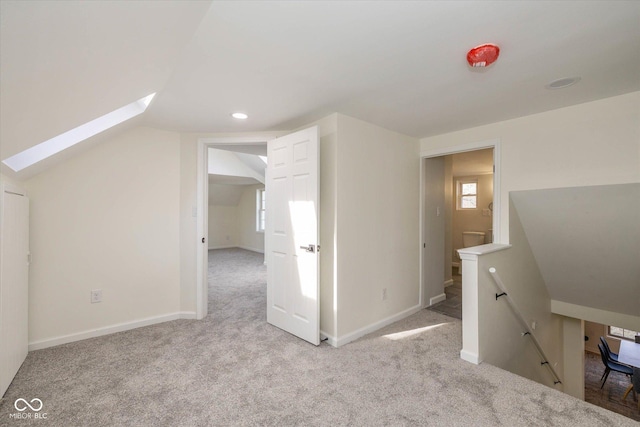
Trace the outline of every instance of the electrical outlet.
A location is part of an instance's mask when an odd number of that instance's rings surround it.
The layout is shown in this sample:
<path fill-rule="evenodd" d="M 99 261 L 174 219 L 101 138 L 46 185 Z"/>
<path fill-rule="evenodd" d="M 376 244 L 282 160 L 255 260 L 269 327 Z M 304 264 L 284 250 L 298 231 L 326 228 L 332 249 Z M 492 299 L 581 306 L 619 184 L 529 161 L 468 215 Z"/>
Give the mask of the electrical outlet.
<path fill-rule="evenodd" d="M 383 288 L 382 291 L 382 300 L 386 300 L 387 298 L 387 288 Z"/>
<path fill-rule="evenodd" d="M 97 303 L 101 302 L 102 298 L 102 290 L 100 289 L 96 290 L 92 290 L 91 293 L 91 303 Z"/>

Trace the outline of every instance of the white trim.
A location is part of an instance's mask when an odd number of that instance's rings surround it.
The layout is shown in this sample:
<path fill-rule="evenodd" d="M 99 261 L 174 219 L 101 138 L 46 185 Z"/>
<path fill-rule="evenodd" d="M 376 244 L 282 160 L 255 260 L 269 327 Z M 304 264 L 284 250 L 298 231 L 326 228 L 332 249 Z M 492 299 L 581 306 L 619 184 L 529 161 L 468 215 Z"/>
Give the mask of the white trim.
<path fill-rule="evenodd" d="M 208 247 L 208 250 L 228 249 L 236 248 L 238 247 L 234 245 L 231 245 L 227 246 L 222 246 Z"/>
<path fill-rule="evenodd" d="M 513 246 L 509 244 L 495 244 L 491 243 L 477 246 L 458 249 L 458 252 L 462 260 L 476 260 L 478 255 L 483 255 L 508 249 Z"/>
<path fill-rule="evenodd" d="M 237 246 L 238 248 L 254 252 L 259 253 L 265 254 L 263 249 L 259 249 L 243 246 Z"/>
<path fill-rule="evenodd" d="M 271 136 L 264 136 L 238 137 L 202 137 L 198 139 L 198 142 L 207 145 L 263 145 L 269 140 L 276 138 L 275 133 Z"/>
<path fill-rule="evenodd" d="M 480 209 L 477 202 L 478 200 L 478 176 L 462 176 L 464 177 L 455 178 L 456 186 L 456 211 L 463 211 L 476 210 Z M 472 208 L 466 208 L 462 207 L 461 198 L 466 195 L 470 195 L 476 197 L 476 207 Z M 475 184 L 475 194 L 462 194 L 462 184 Z"/>
<path fill-rule="evenodd" d="M 339 347 L 377 330 L 403 319 L 416 313 L 422 309 L 422 305 L 417 305 L 408 309 L 369 325 L 347 334 L 334 340 L 336 347 Z M 331 337 L 330 342 L 331 344 Z"/>
<path fill-rule="evenodd" d="M 205 245 L 200 241 L 204 238 L 208 248 L 208 159 L 207 146 L 198 141 L 197 154 L 197 178 L 196 211 L 197 215 L 196 247 L 196 316 L 198 320 L 202 319 L 206 316 L 208 309 L 208 292 L 207 275 L 208 263 L 204 261 L 208 258 L 208 250 L 204 251 Z"/>
<path fill-rule="evenodd" d="M 449 279 L 444 282 L 444 287 L 447 287 L 453 285 L 454 283 L 453 279 Z"/>
<path fill-rule="evenodd" d="M 230 249 L 238 248 L 250 251 L 264 254 L 264 250 L 262 249 L 258 249 L 245 246 L 235 245 L 231 245 L 229 246 L 223 246 L 209 247 L 208 250 Z"/>
<path fill-rule="evenodd" d="M 423 308 L 427 306 L 424 300 L 425 289 L 425 275 L 424 260 L 426 251 L 425 226 L 426 219 L 425 216 L 425 198 L 426 200 L 425 191 L 425 160 L 422 156 L 420 159 L 420 172 L 419 195 L 419 234 L 418 232 L 419 246 L 419 287 L 418 304 Z"/>
<path fill-rule="evenodd" d="M 442 293 L 434 297 L 430 298 L 429 302 L 429 306 L 431 306 L 438 303 L 446 300 L 446 294 L 444 293 Z"/>
<path fill-rule="evenodd" d="M 320 338 L 321 342 L 325 341 L 326 340 L 328 344 L 329 344 L 334 347 L 337 347 L 337 342 L 336 338 L 332 336 L 321 330 L 320 331 Z"/>
<path fill-rule="evenodd" d="M 471 151 L 474 151 L 486 148 L 493 148 L 501 143 L 499 139 L 488 140 L 480 141 L 464 144 L 443 147 L 431 149 L 421 150 L 420 155 L 423 158 L 438 157 L 453 154 Z"/>
<path fill-rule="evenodd" d="M 33 351 L 78 341 L 102 336 L 165 322 L 180 319 L 196 319 L 196 312 L 177 312 L 173 313 L 141 319 L 134 321 L 121 323 L 105 327 L 98 328 L 72 334 L 31 342 L 29 344 L 29 351 Z"/>
<path fill-rule="evenodd" d="M 177 313 L 180 315 L 179 319 L 188 320 L 195 320 L 197 319 L 196 314 L 195 312 L 183 312 L 185 311 Z"/>
<path fill-rule="evenodd" d="M 466 351 L 464 349 L 460 351 L 460 358 L 466 361 L 477 365 L 481 363 L 482 361 L 479 355 L 477 354 Z"/>

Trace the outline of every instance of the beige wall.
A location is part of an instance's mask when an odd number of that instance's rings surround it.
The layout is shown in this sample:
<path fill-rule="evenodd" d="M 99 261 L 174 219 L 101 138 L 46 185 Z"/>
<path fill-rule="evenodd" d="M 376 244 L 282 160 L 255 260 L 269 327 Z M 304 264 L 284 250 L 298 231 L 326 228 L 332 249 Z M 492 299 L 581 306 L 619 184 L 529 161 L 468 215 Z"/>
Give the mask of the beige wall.
<path fill-rule="evenodd" d="M 239 231 L 238 210 L 238 206 L 229 206 L 209 205 L 208 210 L 208 249 L 218 249 L 238 246 L 239 238 Z"/>
<path fill-rule="evenodd" d="M 540 365 L 540 360 L 531 339 L 521 336 L 522 328 L 504 297 L 496 300 L 495 296 L 498 289 L 488 271 L 490 267 L 494 267 L 505 286 L 509 296 L 515 303 L 529 326 L 535 321 L 537 326 L 533 332 L 547 355 L 549 361 L 562 378 L 564 374 L 563 346 L 561 317 L 550 313 L 550 298 L 521 224 L 517 213 L 512 208 L 510 228 L 513 246 L 509 249 L 480 257 L 478 266 L 479 300 L 478 308 L 480 321 L 478 326 L 479 330 L 480 353 L 485 361 L 501 368 L 553 387 L 553 378 L 546 367 Z"/>
<path fill-rule="evenodd" d="M 177 133 L 145 128 L 137 128 L 126 132 L 40 174 L 25 182 L 31 198 L 31 250 L 33 258 L 30 271 L 29 338 L 32 343 L 180 311 L 180 222 L 180 139 Z M 102 303 L 90 304 L 90 291 L 94 289 L 102 289 Z"/>
<path fill-rule="evenodd" d="M 460 261 L 453 251 L 453 210 L 456 208 L 452 205 L 455 200 L 453 188 L 453 177 L 452 173 L 453 163 L 453 156 L 449 155 L 444 157 L 444 167 L 445 171 L 444 178 L 445 214 L 445 236 L 444 275 L 445 283 L 450 283 L 452 280 L 452 263 L 454 260 L 459 263 Z"/>
<path fill-rule="evenodd" d="M 337 272 L 337 331 L 339 340 L 398 315 L 419 305 L 419 171 L 420 165 L 417 140 L 343 115 L 338 115 L 336 200 Z M 387 300 L 382 300 L 382 290 L 387 288 Z"/>
<path fill-rule="evenodd" d="M 601 336 L 605 338 L 610 347 L 613 352 L 618 353 L 621 339 L 608 336 L 608 327 L 609 326 L 593 322 L 585 321 L 585 335 L 590 339 L 585 342 L 585 349 L 595 354 L 599 354 L 598 344 L 600 343 L 600 338 Z"/>
<path fill-rule="evenodd" d="M 452 243 L 454 251 L 463 247 L 463 231 L 476 231 L 485 233 L 485 242 L 490 244 L 490 229 L 492 229 L 493 216 L 483 216 L 483 209 L 488 209 L 488 205 L 493 201 L 493 175 L 477 175 L 461 177 L 454 177 L 452 181 L 453 188 L 452 191 Z M 458 210 L 456 206 L 457 204 L 457 180 L 461 179 L 477 179 L 478 183 L 478 198 L 477 209 L 467 210 Z"/>
<path fill-rule="evenodd" d="M 507 200 L 510 191 L 519 190 L 628 183 L 640 182 L 640 91 L 619 96 L 465 130 L 422 139 L 421 150 L 436 149 L 495 139 L 501 140 L 501 197 L 502 201 L 501 216 L 502 242 L 509 243 L 508 231 L 509 213 Z"/>
<path fill-rule="evenodd" d="M 239 199 L 237 204 L 227 205 L 209 205 L 208 210 L 208 249 L 215 249 L 237 247 L 258 252 L 264 252 L 264 233 L 256 231 L 256 191 L 264 187 L 263 183 L 254 185 L 241 186 Z M 237 188 L 239 186 L 227 186 Z"/>
<path fill-rule="evenodd" d="M 237 207 L 237 218 L 238 246 L 245 249 L 264 253 L 264 232 L 258 232 L 256 229 L 257 225 L 256 221 L 257 207 L 257 190 L 266 188 L 262 183 L 256 185 L 246 186 L 243 192 Z"/>
<path fill-rule="evenodd" d="M 196 288 L 197 284 L 196 269 L 196 245 L 198 244 L 196 211 L 197 207 L 197 135 L 191 134 L 181 134 L 180 139 L 180 225 L 180 307 L 182 312 L 196 312 Z"/>
<path fill-rule="evenodd" d="M 20 181 L 9 177 L 3 174 L 0 174 L 0 185 L 8 184 L 10 185 L 14 185 L 20 187 L 24 187 L 23 181 Z"/>

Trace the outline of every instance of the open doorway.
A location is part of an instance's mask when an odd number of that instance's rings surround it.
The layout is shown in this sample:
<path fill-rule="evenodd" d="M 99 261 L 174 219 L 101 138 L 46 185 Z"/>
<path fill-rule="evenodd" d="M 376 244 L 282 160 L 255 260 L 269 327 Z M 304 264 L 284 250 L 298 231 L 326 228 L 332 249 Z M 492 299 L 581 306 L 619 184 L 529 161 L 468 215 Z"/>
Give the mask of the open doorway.
<path fill-rule="evenodd" d="M 208 186 L 231 184 L 230 180 L 237 184 L 241 184 L 242 179 L 251 178 L 255 180 L 243 184 L 256 185 L 264 183 L 264 172 L 261 174 L 262 178 L 258 178 L 259 174 L 246 170 L 251 168 L 246 164 L 238 167 L 238 163 L 246 163 L 239 160 L 246 154 L 256 158 L 252 160 L 265 163 L 267 142 L 273 135 L 238 137 L 217 137 L 199 138 L 197 148 L 197 204 L 193 211 L 193 215 L 196 219 L 198 242 L 196 248 L 196 319 L 203 319 L 209 313 L 209 248 L 215 248 L 221 246 L 232 246 L 234 237 L 227 226 L 218 226 L 210 231 L 209 226 L 209 206 L 217 203 L 216 199 L 210 200 L 211 196 L 216 197 L 215 186 L 212 195 Z M 243 176 L 229 169 L 225 160 L 229 160 L 239 168 L 244 169 Z M 218 150 L 219 167 L 216 171 L 214 154 L 210 149 Z M 218 191 L 235 191 L 224 187 L 217 187 Z M 219 219 L 224 223 L 219 211 L 214 222 Z M 264 252 L 264 243 L 261 248 Z M 214 215 L 216 209 L 212 209 Z"/>
<path fill-rule="evenodd" d="M 266 147 L 262 146 L 231 145 L 213 146 L 207 148 L 208 166 L 208 203 L 207 258 L 208 312 L 221 314 L 227 318 L 238 313 L 252 317 L 264 314 L 264 306 L 258 302 L 265 299 L 266 287 L 266 267 L 264 263 L 265 242 L 264 238 L 265 220 L 264 210 L 266 199 L 265 187 Z M 230 313 L 223 314 L 224 310 L 231 310 Z"/>
<path fill-rule="evenodd" d="M 422 300 L 425 307 L 456 318 L 462 319 L 462 281 L 461 262 L 456 250 L 466 247 L 492 243 L 499 234 L 499 218 L 498 141 L 485 144 L 481 143 L 458 150 L 441 150 L 429 156 L 423 153 L 422 168 L 422 208 L 423 252 L 421 261 L 422 271 Z"/>

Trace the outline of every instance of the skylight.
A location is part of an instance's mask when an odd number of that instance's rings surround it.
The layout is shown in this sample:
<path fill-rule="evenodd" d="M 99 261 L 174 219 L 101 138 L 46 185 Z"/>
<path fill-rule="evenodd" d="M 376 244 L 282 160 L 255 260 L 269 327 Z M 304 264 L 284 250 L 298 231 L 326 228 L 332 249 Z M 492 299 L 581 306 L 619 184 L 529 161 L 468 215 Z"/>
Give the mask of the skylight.
<path fill-rule="evenodd" d="M 147 96 L 84 124 L 3 160 L 3 163 L 16 172 L 17 172 L 64 150 L 97 134 L 115 126 L 144 112 L 155 95 L 155 92 Z"/>

